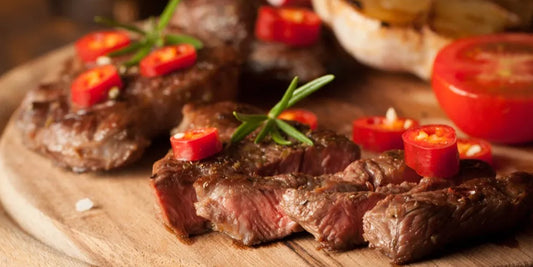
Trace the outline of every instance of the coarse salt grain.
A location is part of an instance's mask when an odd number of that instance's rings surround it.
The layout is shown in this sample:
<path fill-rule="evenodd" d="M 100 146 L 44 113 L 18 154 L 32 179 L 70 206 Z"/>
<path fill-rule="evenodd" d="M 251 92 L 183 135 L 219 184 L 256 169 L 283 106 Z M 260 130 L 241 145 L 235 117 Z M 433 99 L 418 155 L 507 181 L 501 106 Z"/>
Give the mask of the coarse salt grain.
<path fill-rule="evenodd" d="M 409 128 L 413 125 L 413 121 L 409 119 L 407 119 L 406 121 L 405 119 L 404 125 L 404 129 L 408 129 Z"/>
<path fill-rule="evenodd" d="M 79 212 L 84 212 L 89 210 L 93 208 L 94 204 L 89 198 L 85 198 L 78 200 L 76 203 L 76 210 Z"/>
<path fill-rule="evenodd" d="M 386 120 L 388 123 L 392 123 L 396 121 L 398 119 L 397 114 L 394 108 L 392 107 L 390 107 L 386 112 L 386 117 L 385 115 Z"/>
<path fill-rule="evenodd" d="M 183 133 L 176 133 L 173 137 L 177 139 L 180 139 L 184 137 L 186 135 Z"/>
<path fill-rule="evenodd" d="M 482 151 L 482 150 L 481 146 L 476 144 L 477 145 L 473 145 L 467 150 L 466 155 L 467 156 L 471 157 L 472 156 L 473 156 Z"/>

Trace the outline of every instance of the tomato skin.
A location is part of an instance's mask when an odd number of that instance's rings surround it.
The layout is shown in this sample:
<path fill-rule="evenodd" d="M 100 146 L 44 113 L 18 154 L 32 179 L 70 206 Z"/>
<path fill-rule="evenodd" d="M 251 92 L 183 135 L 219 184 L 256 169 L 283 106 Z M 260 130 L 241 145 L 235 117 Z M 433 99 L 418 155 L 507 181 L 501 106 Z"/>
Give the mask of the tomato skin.
<path fill-rule="evenodd" d="M 109 90 L 114 87 L 120 89 L 124 86 L 115 66 L 111 65 L 105 65 L 103 66 L 99 66 L 89 70 L 79 75 L 71 84 L 71 101 L 79 107 L 86 108 L 91 106 L 108 98 Z"/>
<path fill-rule="evenodd" d="M 155 50 L 141 60 L 139 64 L 141 75 L 147 77 L 154 77 L 164 75 L 176 70 L 187 68 L 195 64 L 197 57 L 196 49 L 191 44 L 181 44 L 179 45 L 167 46 Z"/>
<path fill-rule="evenodd" d="M 533 35 L 517 34 L 497 34 L 463 39 L 451 44 L 440 51 L 435 60 L 432 78 L 432 86 L 440 105 L 453 122 L 463 131 L 471 136 L 495 142 L 511 144 L 522 143 L 533 141 L 533 124 L 528 123 L 530 114 L 533 114 L 533 82 L 516 82 L 512 80 L 513 75 L 533 75 L 533 68 L 529 67 L 532 63 L 527 61 L 521 66 L 515 64 L 508 79 L 499 74 L 497 63 L 488 60 L 476 62 L 467 58 L 468 51 L 493 43 L 506 43 L 510 44 L 519 43 L 524 46 L 530 46 L 533 51 Z M 470 75 L 474 76 L 488 69 L 495 69 L 490 74 L 498 79 L 494 82 L 472 82 L 465 79 Z M 500 59 L 504 59 L 505 55 L 499 55 Z M 522 73 L 511 73 L 513 71 Z"/>
<path fill-rule="evenodd" d="M 200 128 L 198 129 L 194 129 L 173 135 L 170 139 L 174 156 L 174 158 L 178 160 L 195 161 L 209 157 L 221 151 L 223 147 L 219 137 L 218 128 Z"/>
<path fill-rule="evenodd" d="M 467 139 L 463 138 L 459 138 L 457 142 L 458 142 L 459 154 L 460 159 L 476 159 L 484 161 L 490 164 L 491 165 L 493 165 L 492 151 L 490 143 L 486 141 L 479 139 L 469 138 Z M 466 151 L 461 151 L 461 145 L 466 144 L 471 146 L 474 145 L 479 145 L 481 149 L 481 151 L 471 156 L 466 154 Z"/>
<path fill-rule="evenodd" d="M 412 168 L 420 175 L 424 177 L 429 177 L 450 178 L 459 172 L 459 156 L 457 146 L 457 139 L 454 128 L 444 125 L 428 125 L 407 130 L 402 136 L 404 143 L 405 157 L 406 165 Z M 440 130 L 442 133 L 442 137 L 446 142 L 443 144 L 437 144 L 429 141 L 416 139 L 420 132 L 434 133 Z"/>
<path fill-rule="evenodd" d="M 99 31 L 90 33 L 82 37 L 76 41 L 75 46 L 78 56 L 85 62 L 91 62 L 95 61 L 98 57 L 103 56 L 109 53 L 129 45 L 131 41 L 129 36 L 126 33 L 118 31 Z"/>
<path fill-rule="evenodd" d="M 313 12 L 304 8 L 275 8 L 267 6 L 262 6 L 259 11 L 255 29 L 255 36 L 261 40 L 271 42 L 281 42 L 293 46 L 308 46 L 317 42 L 320 36 L 321 28 L 321 19 Z"/>
<path fill-rule="evenodd" d="M 310 127 L 311 130 L 316 130 L 318 124 L 317 122 L 318 120 L 316 115 L 312 112 L 307 110 L 301 109 L 289 109 L 284 111 L 277 117 L 281 119 L 296 121 L 306 125 Z"/>
<path fill-rule="evenodd" d="M 388 128 L 384 126 L 385 117 L 381 116 L 371 116 L 369 117 L 362 117 L 353 121 L 352 136 L 353 142 L 361 145 L 363 149 L 378 152 L 394 149 L 402 149 L 404 145 L 403 146 L 402 134 L 407 130 L 403 128 Z M 409 128 L 417 127 L 418 123 L 417 121 L 410 119 L 413 123 Z M 402 118 L 398 119 L 404 123 L 408 119 Z"/>

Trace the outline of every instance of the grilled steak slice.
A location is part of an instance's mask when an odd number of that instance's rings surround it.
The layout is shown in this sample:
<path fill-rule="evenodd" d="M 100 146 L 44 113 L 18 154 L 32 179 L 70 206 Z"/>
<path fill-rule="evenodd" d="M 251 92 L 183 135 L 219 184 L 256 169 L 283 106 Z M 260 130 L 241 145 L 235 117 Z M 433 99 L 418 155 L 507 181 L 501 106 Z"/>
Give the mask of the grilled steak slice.
<path fill-rule="evenodd" d="M 366 213 L 363 219 L 364 238 L 370 242 L 370 246 L 378 249 L 397 263 L 408 263 L 426 256 L 455 241 L 493 233 L 511 228 L 528 215 L 531 211 L 533 183 L 533 175 L 526 173 L 514 173 L 508 176 L 500 178 L 479 178 L 469 180 L 460 185 L 439 190 L 433 191 L 392 195 L 381 201 L 371 210 Z"/>
<path fill-rule="evenodd" d="M 329 180 L 330 175 L 316 176 L 298 173 L 294 174 L 285 174 L 267 177 L 258 176 L 234 175 L 230 177 L 214 176 L 208 176 L 198 179 L 194 185 L 198 196 L 198 201 L 195 205 L 198 215 L 211 221 L 215 230 L 222 232 L 246 245 L 253 245 L 282 238 L 294 232 L 301 231 L 301 227 L 286 215 L 280 204 L 282 197 L 287 190 L 305 190 L 302 188 L 319 188 L 323 191 L 357 191 L 363 189 L 362 185 L 338 181 Z"/>
<path fill-rule="evenodd" d="M 345 250 L 364 243 L 362 236 L 362 217 L 366 211 L 370 209 L 380 200 L 387 196 L 385 194 L 367 191 L 353 192 L 324 192 L 318 193 L 310 191 L 303 191 L 291 189 L 285 192 L 281 205 L 285 213 L 294 220 L 308 232 L 312 234 L 316 240 L 320 242 L 322 247 L 333 250 Z"/>
<path fill-rule="evenodd" d="M 297 187 L 307 182 L 300 177 L 284 176 L 288 179 L 271 179 L 260 177 L 252 177 L 244 175 L 234 175 L 230 178 L 208 176 L 201 178 L 195 183 L 195 187 L 199 201 L 195 205 L 198 215 L 212 222 L 214 230 L 222 232 L 246 245 L 255 245 L 267 241 L 279 239 L 301 230 L 298 224 L 291 220 L 284 214 L 278 205 L 285 188 Z"/>
<path fill-rule="evenodd" d="M 129 75 L 124 79 L 125 86 L 119 99 L 97 104 L 87 109 L 78 109 L 70 104 L 70 78 L 59 80 L 52 84 L 40 86 L 27 94 L 18 112 L 18 125 L 22 132 L 24 143 L 29 147 L 53 159 L 57 164 L 80 172 L 112 169 L 131 163 L 139 158 L 154 136 L 165 133 L 180 122 L 182 116 L 179 111 L 186 102 L 193 101 L 203 102 L 233 98 L 236 92 L 239 69 L 233 49 L 226 47 L 202 49 L 199 53 L 197 63 L 190 68 L 163 76 L 154 78 L 147 78 L 137 75 Z"/>
<path fill-rule="evenodd" d="M 327 61 L 326 45 L 321 41 L 309 47 L 300 47 L 296 48 L 280 43 L 263 42 L 255 39 L 251 44 L 250 54 L 248 56 L 245 63 L 243 72 L 252 76 L 252 80 L 262 80 L 268 77 L 268 79 L 289 80 L 296 76 L 303 82 L 309 81 L 327 73 L 326 67 Z"/>
<path fill-rule="evenodd" d="M 380 155 L 375 159 L 359 160 L 349 165 L 346 171 L 331 176 L 337 181 L 341 180 L 343 174 L 348 175 L 360 174 L 360 177 L 344 177 L 345 183 L 353 183 L 361 185 L 358 190 L 330 190 L 331 185 L 319 187 L 294 190 L 286 190 L 280 205 L 284 213 L 310 233 L 321 243 L 321 247 L 331 250 L 346 250 L 365 243 L 363 236 L 363 215 L 369 210 L 380 200 L 392 194 L 399 194 L 409 192 L 418 192 L 445 188 L 454 185 L 455 181 L 462 181 L 479 177 L 495 177 L 494 170 L 486 163 L 475 160 L 462 160 L 459 174 L 452 179 L 422 178 L 418 184 L 413 182 L 417 178 L 414 176 L 410 177 L 411 182 L 404 182 L 398 184 L 404 172 L 408 175 L 412 174 L 404 164 L 402 151 L 389 151 Z M 381 182 L 381 186 L 374 189 L 374 184 L 367 181 L 376 181 L 375 176 L 379 177 L 379 181 L 388 181 L 386 185 Z M 382 170 L 372 172 L 368 171 L 368 166 L 373 166 L 370 170 Z M 358 162 L 367 162 L 362 165 Z M 361 169 L 354 171 L 356 167 Z"/>
<path fill-rule="evenodd" d="M 208 230 L 206 220 L 196 216 L 194 220 L 180 221 L 184 218 L 189 218 L 189 214 L 195 214 L 193 203 L 197 201 L 196 194 L 188 193 L 194 190 L 192 185 L 198 178 L 205 177 L 227 178 L 238 177 L 242 175 L 251 176 L 272 175 L 296 172 L 306 172 L 313 175 L 319 175 L 327 172 L 332 173 L 342 169 L 352 161 L 358 159 L 360 154 L 358 147 L 347 139 L 326 130 L 304 131 L 315 143 L 313 147 L 301 145 L 280 146 L 267 141 L 256 145 L 253 141 L 253 136 L 238 143 L 230 146 L 214 157 L 195 162 L 181 161 L 175 160 L 170 151 L 165 157 L 154 164 L 151 182 L 158 201 L 164 222 L 180 236 L 186 237 L 190 234 L 197 234 Z M 222 139 L 227 141 L 231 131 L 240 124 L 232 115 L 232 111 L 238 109 L 240 105 L 229 103 L 221 103 L 210 106 L 188 106 L 184 108 L 184 123 L 177 128 L 184 129 L 192 126 L 197 127 L 216 126 L 222 134 Z M 241 105 L 240 109 L 254 109 Z M 185 214 L 175 214 L 181 212 Z"/>

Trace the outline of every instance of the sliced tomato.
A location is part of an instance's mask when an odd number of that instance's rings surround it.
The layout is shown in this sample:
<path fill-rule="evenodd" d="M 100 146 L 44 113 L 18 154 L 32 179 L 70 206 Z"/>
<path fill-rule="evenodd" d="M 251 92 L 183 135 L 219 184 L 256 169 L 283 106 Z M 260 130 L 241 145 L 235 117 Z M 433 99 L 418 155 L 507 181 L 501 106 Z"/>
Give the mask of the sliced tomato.
<path fill-rule="evenodd" d="M 126 33 L 118 31 L 100 31 L 87 34 L 75 42 L 75 46 L 78 56 L 85 62 L 90 62 L 95 61 L 98 57 L 103 56 L 109 53 L 129 45 L 131 41 L 129 36 Z"/>
<path fill-rule="evenodd" d="M 160 48 L 152 52 L 140 61 L 140 74 L 146 77 L 154 77 L 164 75 L 176 70 L 187 68 L 191 66 L 196 62 L 197 56 L 196 49 L 191 44 L 182 44 L 178 45 L 168 46 Z"/>
<path fill-rule="evenodd" d="M 469 135 L 491 141 L 505 143 L 520 143 L 533 141 L 533 124 L 529 122 L 533 109 L 533 34 L 513 34 L 509 33 L 474 37 L 459 40 L 445 47 L 438 53 L 433 67 L 432 86 L 441 106 L 446 113 L 460 129 Z"/>
<path fill-rule="evenodd" d="M 272 5 L 277 7 L 296 6 L 301 6 L 310 7 L 312 3 L 311 4 L 311 0 L 268 0 L 268 3 Z"/>
<path fill-rule="evenodd" d="M 213 155 L 221 151 L 222 149 L 222 144 L 219 138 L 219 134 L 217 128 L 198 128 L 175 134 L 170 139 L 174 157 L 178 160 L 194 161 L 204 159 Z"/>
<path fill-rule="evenodd" d="M 266 6 L 264 6 L 259 9 L 258 17 L 256 23 L 255 34 L 258 39 L 265 41 L 281 42 L 293 46 L 306 46 L 314 44 L 319 39 L 321 30 L 321 21 L 317 14 L 310 10 L 303 8 L 277 8 Z"/>
<path fill-rule="evenodd" d="M 106 65 L 102 66 L 99 66 L 82 73 L 71 83 L 71 101 L 78 106 L 84 108 L 89 107 L 97 103 L 108 99 L 110 90 L 120 90 L 123 85 L 122 81 L 115 66 L 111 65 Z"/>
<path fill-rule="evenodd" d="M 282 112 L 278 117 L 278 118 L 286 120 L 295 121 L 299 122 L 308 126 L 311 130 L 315 130 L 317 127 L 317 116 L 312 112 L 307 110 L 301 109 L 290 109 Z"/>
<path fill-rule="evenodd" d="M 475 159 L 482 160 L 492 165 L 492 156 L 491 145 L 486 141 L 479 139 L 468 138 L 470 139 L 459 138 L 457 142 L 458 149 L 460 158 L 463 159 Z"/>
<path fill-rule="evenodd" d="M 430 177 L 449 178 L 456 174 L 459 170 L 459 159 L 456 134 L 454 129 L 445 125 L 428 125 L 407 130 L 402 136 L 404 144 L 406 165 L 412 168 L 420 175 L 426 177 Z"/>

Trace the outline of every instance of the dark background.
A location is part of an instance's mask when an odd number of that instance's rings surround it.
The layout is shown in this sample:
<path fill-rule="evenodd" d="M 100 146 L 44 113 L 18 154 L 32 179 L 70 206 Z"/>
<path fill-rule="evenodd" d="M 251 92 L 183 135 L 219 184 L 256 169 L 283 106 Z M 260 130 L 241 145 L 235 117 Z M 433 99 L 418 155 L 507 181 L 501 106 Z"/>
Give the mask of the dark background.
<path fill-rule="evenodd" d="M 166 0 L 41 0 L 0 0 L 0 75 L 14 67 L 62 46 L 72 42 L 89 31 L 103 27 L 93 22 L 93 16 L 99 15 L 113 18 L 122 22 L 130 22 L 146 18 L 160 13 L 166 4 Z"/>

